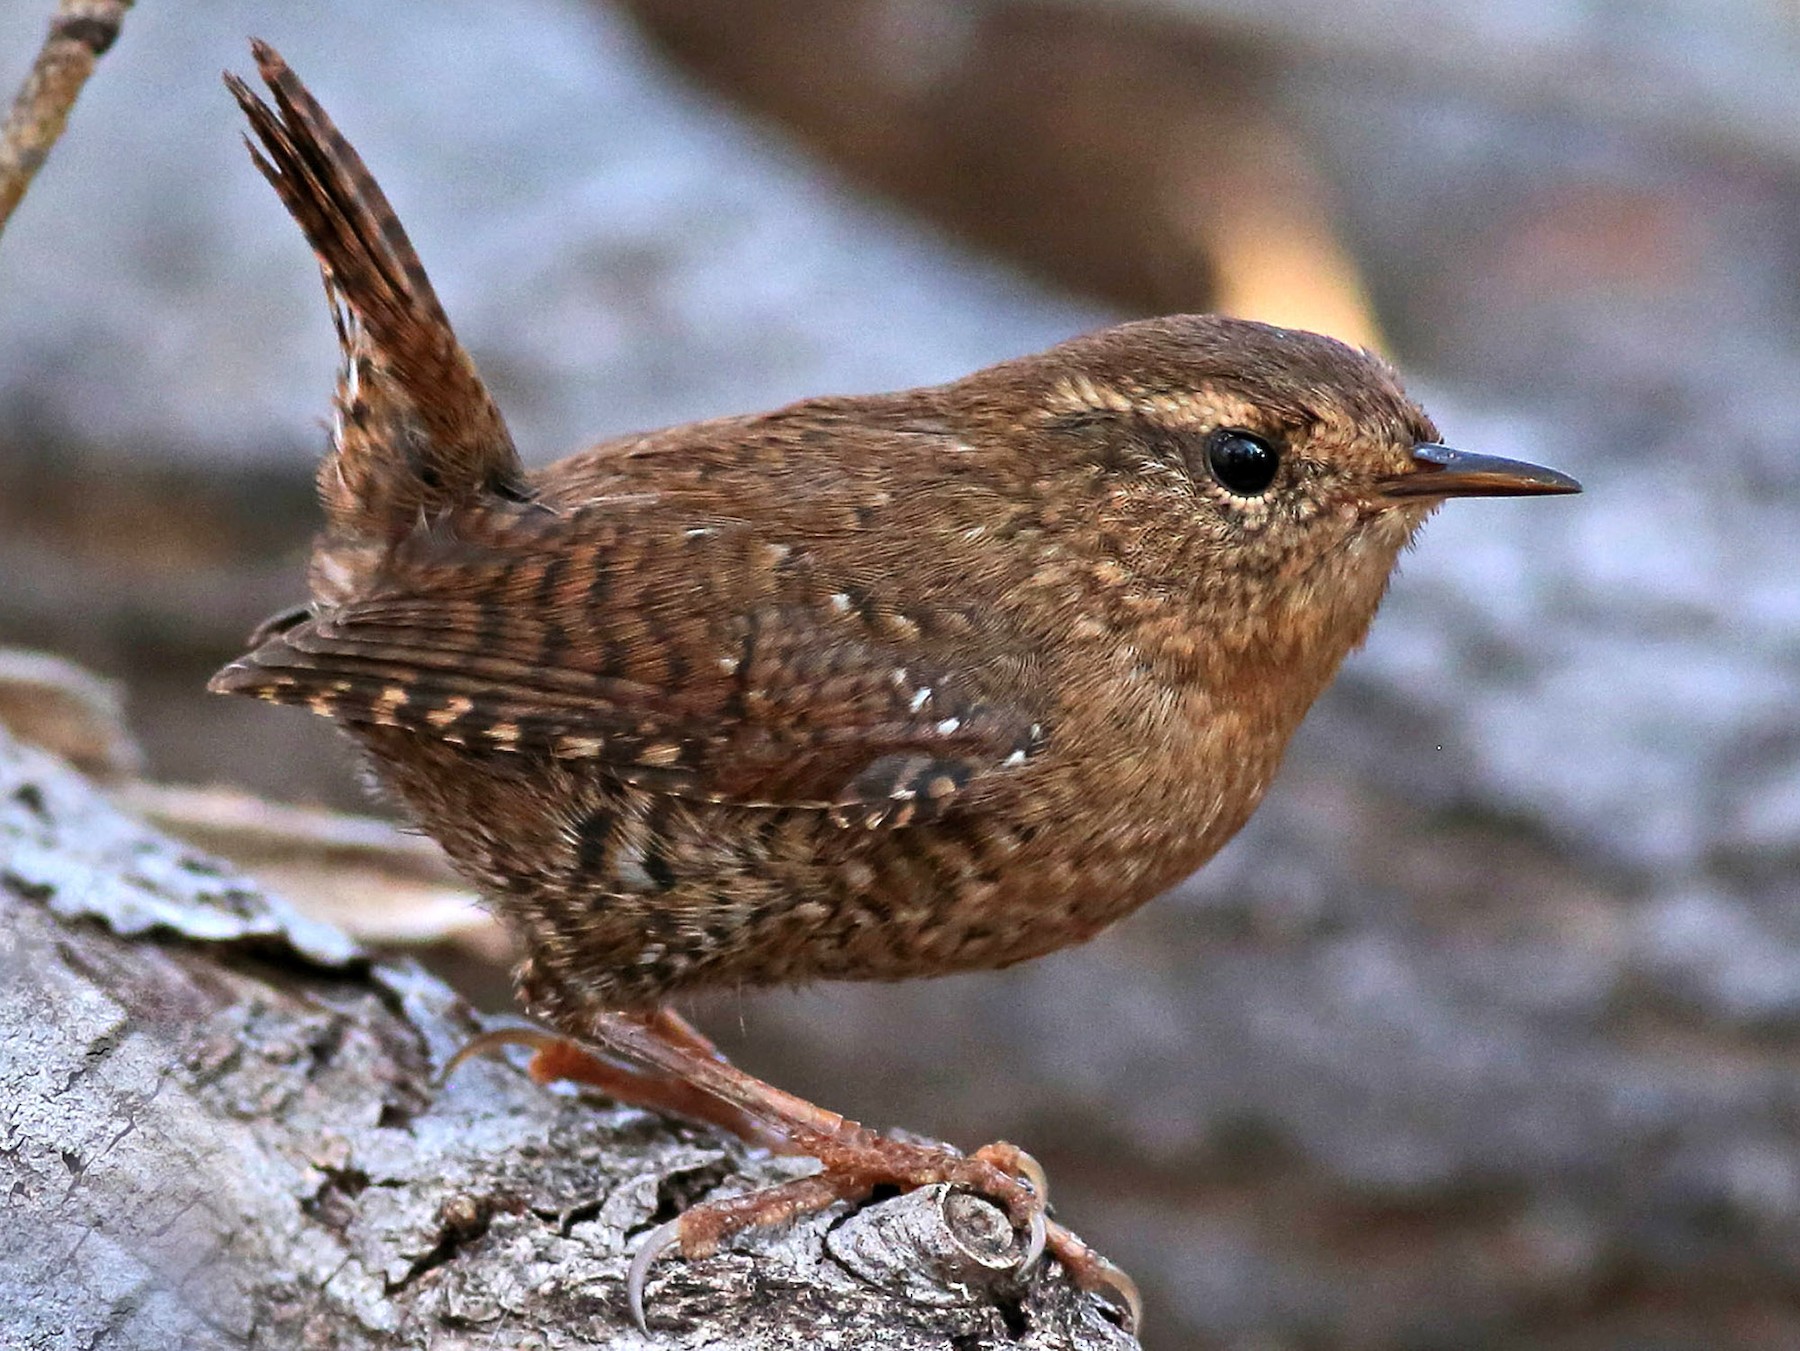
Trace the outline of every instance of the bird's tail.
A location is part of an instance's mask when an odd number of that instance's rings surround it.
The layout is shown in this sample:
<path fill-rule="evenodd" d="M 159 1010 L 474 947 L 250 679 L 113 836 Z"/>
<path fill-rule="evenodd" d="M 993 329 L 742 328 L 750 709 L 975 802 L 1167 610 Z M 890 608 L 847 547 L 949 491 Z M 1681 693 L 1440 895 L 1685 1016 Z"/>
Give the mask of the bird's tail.
<path fill-rule="evenodd" d="M 344 543 L 385 547 L 424 519 L 483 494 L 520 495 L 524 473 L 505 423 L 451 326 L 401 224 L 373 176 L 312 95 L 271 46 L 252 42 L 258 70 L 274 96 L 273 108 L 233 74 L 225 81 L 247 116 L 259 146 L 246 137 L 252 156 L 310 242 L 319 260 L 342 350 L 330 451 L 319 469 L 319 489 L 332 534 Z"/>

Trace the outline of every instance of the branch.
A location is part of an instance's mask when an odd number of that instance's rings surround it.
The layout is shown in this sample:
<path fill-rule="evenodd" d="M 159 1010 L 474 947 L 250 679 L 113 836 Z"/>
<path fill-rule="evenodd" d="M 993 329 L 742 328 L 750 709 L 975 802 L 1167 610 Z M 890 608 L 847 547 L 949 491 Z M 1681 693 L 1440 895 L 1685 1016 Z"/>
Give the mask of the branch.
<path fill-rule="evenodd" d="M 0 132 L 0 234 L 62 132 L 71 109 L 99 59 L 115 41 L 132 0 L 60 0 L 44 42 Z"/>
<path fill-rule="evenodd" d="M 457 996 L 414 965 L 373 960 L 335 930 L 300 916 L 243 877 L 132 819 L 68 766 L 0 732 L 0 1199 L 0 1326 L 25 1346 L 103 1342 L 117 1351 L 256 1346 L 562 1348 L 642 1344 L 625 1314 L 622 1279 L 639 1235 L 698 1197 L 788 1179 L 811 1165 L 750 1153 L 734 1142 L 607 1102 L 541 1089 L 505 1062 L 473 1063 L 440 1089 L 433 1072 L 481 1023 Z M 1135 1344 L 1052 1266 L 1021 1287 L 1011 1275 L 1015 1243 L 1006 1220 L 987 1202 L 934 1189 L 747 1237 L 705 1262 L 664 1261 L 648 1286 L 653 1345 L 743 1351 L 818 1345 L 898 1351 L 1012 1345 L 1043 1351 L 1125 1351 Z"/>

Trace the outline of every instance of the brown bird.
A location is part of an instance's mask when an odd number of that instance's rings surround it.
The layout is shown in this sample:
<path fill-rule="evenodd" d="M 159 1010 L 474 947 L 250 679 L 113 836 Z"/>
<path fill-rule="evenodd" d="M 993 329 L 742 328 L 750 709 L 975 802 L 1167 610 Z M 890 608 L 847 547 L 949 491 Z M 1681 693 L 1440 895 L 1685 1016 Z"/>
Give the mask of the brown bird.
<path fill-rule="evenodd" d="M 1241 827 L 1267 788 L 1295 725 L 1369 626 L 1402 548 L 1446 497 L 1578 492 L 1556 471 L 1449 449 L 1385 363 L 1327 338 L 1213 315 L 1123 324 L 934 388 L 803 402 L 775 411 L 619 438 L 529 471 L 384 196 L 352 148 L 272 48 L 253 49 L 275 107 L 226 76 L 260 143 L 251 153 L 317 252 L 343 352 L 330 445 L 317 479 L 327 521 L 310 563 L 311 606 L 270 620 L 211 688 L 309 707 L 348 730 L 383 781 L 508 923 L 524 952 L 518 983 L 530 1011 L 595 1056 L 545 1034 L 485 1037 L 533 1044 L 540 1075 L 568 1074 L 823 1161 L 822 1173 L 764 1192 L 700 1205 L 651 1236 L 630 1273 L 629 1300 L 641 1324 L 645 1272 L 665 1246 L 703 1257 L 728 1234 L 889 1186 L 952 1182 L 991 1195 L 1026 1233 L 1026 1262 L 1046 1245 L 1077 1277 L 1136 1306 L 1125 1276 L 1044 1217 L 1043 1175 L 1020 1150 L 998 1144 L 973 1154 L 887 1139 L 735 1070 L 667 1007 L 684 994 L 830 978 L 883 980 L 1004 966 L 1084 940 L 1195 870 Z"/>

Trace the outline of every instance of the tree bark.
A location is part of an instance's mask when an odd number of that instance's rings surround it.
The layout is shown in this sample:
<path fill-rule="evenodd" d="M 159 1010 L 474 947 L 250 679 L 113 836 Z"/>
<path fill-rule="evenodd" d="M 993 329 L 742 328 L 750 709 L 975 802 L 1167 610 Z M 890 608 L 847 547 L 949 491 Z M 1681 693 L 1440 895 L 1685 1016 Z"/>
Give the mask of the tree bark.
<path fill-rule="evenodd" d="M 0 733 L 0 1346 L 142 1348 L 554 1348 L 645 1344 L 625 1313 L 622 1280 L 638 1235 L 699 1197 L 794 1176 L 807 1162 L 767 1158 L 712 1134 L 594 1099 L 537 1087 L 509 1063 L 471 1063 L 440 1089 L 433 1072 L 481 1022 L 449 989 L 411 963 L 378 961 L 232 871 L 134 821 L 67 765 Z M 856 1209 L 840 1207 L 783 1231 L 747 1236 L 706 1262 L 664 1261 L 649 1281 L 649 1345 L 751 1350 L 756 1347 L 1125 1349 L 1136 1344 L 1052 1265 L 1022 1283 L 1011 1276 L 1015 1240 L 999 1211 L 980 1199 L 934 1189 Z"/>

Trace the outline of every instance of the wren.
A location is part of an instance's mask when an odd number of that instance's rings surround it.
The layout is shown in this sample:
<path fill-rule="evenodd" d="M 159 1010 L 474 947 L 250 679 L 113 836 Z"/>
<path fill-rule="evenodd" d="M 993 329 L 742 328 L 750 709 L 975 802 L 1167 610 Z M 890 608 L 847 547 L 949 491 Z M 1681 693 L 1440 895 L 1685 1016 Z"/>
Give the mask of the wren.
<path fill-rule="evenodd" d="M 885 1138 L 738 1072 L 666 1006 L 678 995 L 826 979 L 890 979 L 1005 966 L 1085 940 L 1195 870 L 1237 832 L 1262 797 L 1302 716 L 1367 630 L 1402 550 L 1437 504 L 1456 496 L 1575 493 L 1576 482 L 1549 469 L 1450 449 L 1384 362 L 1325 337 L 1206 314 L 1123 324 L 934 388 L 807 400 L 784 408 L 612 439 L 540 469 L 528 469 L 385 198 L 358 156 L 272 48 L 253 49 L 275 106 L 226 76 L 261 146 L 251 153 L 318 255 L 342 350 L 330 443 L 317 478 L 326 521 L 310 562 L 311 606 L 270 620 L 211 688 L 310 708 L 348 731 L 387 787 L 495 908 L 522 948 L 519 986 L 530 1011 L 564 1036 L 497 1034 L 538 1048 L 540 1074 L 566 1074 L 822 1160 L 823 1172 L 776 1189 L 699 1205 L 651 1236 L 630 1273 L 630 1304 L 639 1321 L 648 1264 L 668 1245 L 702 1257 L 734 1229 L 781 1220 L 887 1184 L 959 1183 L 994 1197 L 1026 1232 L 1026 1263 L 1046 1246 L 1081 1280 L 1134 1304 L 1127 1278 L 1044 1215 L 1042 1174 L 1021 1150 L 998 1144 L 972 1154 Z"/>

